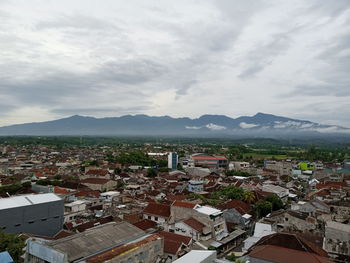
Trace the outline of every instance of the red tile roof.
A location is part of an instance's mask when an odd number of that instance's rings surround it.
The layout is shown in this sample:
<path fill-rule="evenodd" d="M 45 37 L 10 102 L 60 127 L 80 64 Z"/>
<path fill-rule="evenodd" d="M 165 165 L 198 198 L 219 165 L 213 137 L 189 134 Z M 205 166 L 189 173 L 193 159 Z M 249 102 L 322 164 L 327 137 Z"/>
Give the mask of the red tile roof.
<path fill-rule="evenodd" d="M 197 231 L 201 233 L 203 232 L 203 227 L 204 229 L 205 225 L 197 220 L 191 217 L 192 218 L 189 218 L 183 221 L 183 223 L 184 223 Z"/>
<path fill-rule="evenodd" d="M 328 253 L 317 245 L 294 233 L 288 233 L 282 232 L 284 233 L 277 233 L 262 237 L 252 248 L 256 246 L 267 245 L 279 246 L 282 247 L 294 250 L 300 250 L 298 251 L 308 252 L 319 255 L 320 256 L 327 257 Z"/>
<path fill-rule="evenodd" d="M 168 218 L 170 217 L 170 206 L 168 205 L 156 203 L 149 203 L 145 209 L 144 209 L 143 213 L 155 216 L 158 216 Z"/>
<path fill-rule="evenodd" d="M 97 199 L 100 195 L 100 192 L 99 191 L 89 190 L 82 190 L 84 191 L 80 191 L 74 194 L 77 197 L 97 197 Z"/>
<path fill-rule="evenodd" d="M 54 186 L 54 193 L 57 194 L 67 194 L 71 192 L 66 189 L 62 188 L 61 188 L 57 186 Z"/>
<path fill-rule="evenodd" d="M 102 185 L 107 183 L 111 180 L 108 179 L 98 178 L 89 178 L 82 180 L 81 183 L 86 184 L 84 183 L 91 184 L 97 184 Z"/>
<path fill-rule="evenodd" d="M 252 207 L 247 203 L 244 202 L 240 200 L 232 200 L 220 206 L 221 209 L 236 209 L 239 213 L 243 215 L 246 214 L 250 213 L 252 211 Z"/>
<path fill-rule="evenodd" d="M 92 170 L 87 170 L 89 171 L 85 174 L 90 175 L 94 175 L 105 176 L 109 173 L 108 170 L 98 169 L 90 169 Z"/>
<path fill-rule="evenodd" d="M 159 239 L 159 235 L 153 234 L 139 241 L 132 243 L 130 243 L 116 247 L 104 252 L 102 252 L 99 254 L 86 259 L 86 262 L 91 263 L 97 263 L 110 261 L 114 258 L 128 251 L 131 251 L 137 248 Z"/>
<path fill-rule="evenodd" d="M 325 189 L 323 188 L 329 189 L 333 188 L 335 189 L 339 189 L 343 187 L 347 187 L 347 184 L 344 182 L 323 182 L 325 183 L 320 183 L 316 184 L 316 188 L 319 189 Z"/>
<path fill-rule="evenodd" d="M 153 221 L 147 219 L 143 219 L 143 220 L 137 222 L 133 224 L 135 226 L 141 229 L 142 230 L 146 230 L 151 228 L 155 228 L 157 225 L 158 224 Z"/>
<path fill-rule="evenodd" d="M 294 262 L 303 263 L 331 263 L 332 261 L 325 257 L 322 257 L 312 253 L 295 250 L 281 247 L 272 245 L 261 245 L 263 246 L 258 246 L 253 249 L 249 254 L 250 257 L 265 260 L 270 262 L 283 263 L 296 263 Z"/>
<path fill-rule="evenodd" d="M 183 244 L 187 246 L 191 243 L 192 238 L 185 236 L 180 235 L 168 232 L 163 231 L 156 233 L 160 236 L 164 238 L 164 252 L 166 253 L 175 255 L 180 249 L 182 245 Z"/>
<path fill-rule="evenodd" d="M 178 201 L 176 201 L 171 205 L 175 206 L 187 208 L 189 208 L 193 209 L 197 204 L 188 202 Z"/>

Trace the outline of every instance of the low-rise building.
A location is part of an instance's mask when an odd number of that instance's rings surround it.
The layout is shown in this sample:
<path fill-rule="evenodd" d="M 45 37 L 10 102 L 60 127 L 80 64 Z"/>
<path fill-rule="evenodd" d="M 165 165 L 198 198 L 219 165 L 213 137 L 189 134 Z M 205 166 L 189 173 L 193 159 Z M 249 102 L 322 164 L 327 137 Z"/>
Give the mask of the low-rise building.
<path fill-rule="evenodd" d="M 25 263 L 66 263 L 75 262 L 96 263 L 103 262 L 118 263 L 122 262 L 139 263 L 137 262 L 154 263 L 163 253 L 163 238 L 155 234 L 147 234 L 140 229 L 126 222 L 120 222 L 118 223 L 112 222 L 91 228 L 81 233 L 56 240 L 46 240 L 38 238 L 30 238 L 27 242 L 27 247 L 25 257 Z"/>

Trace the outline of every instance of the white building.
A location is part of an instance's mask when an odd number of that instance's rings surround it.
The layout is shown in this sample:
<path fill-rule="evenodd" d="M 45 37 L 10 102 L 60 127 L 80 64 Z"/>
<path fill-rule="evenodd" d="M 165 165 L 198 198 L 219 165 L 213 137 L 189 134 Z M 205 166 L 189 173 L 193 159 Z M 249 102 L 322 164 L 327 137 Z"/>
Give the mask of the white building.
<path fill-rule="evenodd" d="M 168 159 L 168 168 L 174 170 L 178 169 L 177 168 L 178 162 L 178 157 L 177 153 L 173 152 L 171 152 L 170 154 L 169 152 Z"/>

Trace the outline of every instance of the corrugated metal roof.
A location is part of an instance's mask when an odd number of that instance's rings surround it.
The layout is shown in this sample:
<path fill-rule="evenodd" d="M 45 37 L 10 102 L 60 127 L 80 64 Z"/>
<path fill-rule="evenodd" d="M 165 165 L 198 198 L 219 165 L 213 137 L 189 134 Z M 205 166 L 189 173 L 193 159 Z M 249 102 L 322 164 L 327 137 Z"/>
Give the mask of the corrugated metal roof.
<path fill-rule="evenodd" d="M 0 201 L 0 210 L 5 209 L 27 206 L 38 204 L 45 203 L 62 200 L 61 198 L 60 198 L 56 195 L 52 193 L 47 193 L 43 194 L 36 194 L 15 196 L 6 198 L 1 198 Z"/>
<path fill-rule="evenodd" d="M 8 252 L 6 251 L 2 252 L 0 252 L 0 262 L 3 263 L 12 263 L 14 262 L 12 258 Z"/>

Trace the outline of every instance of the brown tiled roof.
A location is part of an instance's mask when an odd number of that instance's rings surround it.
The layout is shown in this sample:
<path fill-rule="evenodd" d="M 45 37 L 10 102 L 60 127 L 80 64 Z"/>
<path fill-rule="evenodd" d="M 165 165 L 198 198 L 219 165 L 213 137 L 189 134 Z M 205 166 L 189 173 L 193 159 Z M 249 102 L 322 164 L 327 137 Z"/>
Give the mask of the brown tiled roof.
<path fill-rule="evenodd" d="M 88 222 L 81 224 L 74 228 L 79 232 L 83 232 L 88 229 L 96 226 L 99 225 L 105 224 L 110 222 L 114 221 L 112 216 L 108 216 L 108 217 L 101 218 Z"/>
<path fill-rule="evenodd" d="M 343 187 L 347 187 L 347 184 L 344 182 L 323 182 L 325 183 L 320 183 L 316 184 L 316 188 L 318 189 L 322 189 L 324 188 L 329 189 L 333 188 L 335 189 L 339 189 Z"/>
<path fill-rule="evenodd" d="M 168 205 L 156 203 L 149 203 L 147 207 L 144 209 L 143 213 L 152 215 L 157 216 L 168 218 L 170 217 L 170 206 Z"/>
<path fill-rule="evenodd" d="M 84 191 L 80 191 L 74 194 L 77 197 L 91 197 L 89 196 L 94 197 L 98 197 L 100 196 L 100 192 L 99 191 L 89 190 L 82 190 Z"/>
<path fill-rule="evenodd" d="M 182 194 L 176 194 L 174 195 L 168 195 L 167 194 L 166 199 L 172 201 L 178 200 L 176 201 L 181 201 L 186 199 L 186 195 Z"/>
<path fill-rule="evenodd" d="M 133 224 L 137 222 L 139 222 L 142 217 L 142 215 L 137 213 L 133 213 L 131 214 L 124 214 L 123 218 L 125 222 L 126 221 L 130 223 Z"/>
<path fill-rule="evenodd" d="M 54 193 L 57 194 L 67 194 L 71 192 L 66 189 L 62 188 L 61 188 L 57 186 L 54 186 Z"/>
<path fill-rule="evenodd" d="M 262 237 L 252 248 L 256 246 L 267 245 L 273 245 L 295 250 L 303 251 L 319 255 L 320 256 L 327 257 L 327 252 L 315 244 L 296 234 L 292 233 L 276 233 L 266 236 Z"/>
<path fill-rule="evenodd" d="M 89 170 L 86 174 L 89 175 L 95 175 L 104 176 L 108 174 L 109 173 L 108 170 L 100 169 L 93 169 Z"/>
<path fill-rule="evenodd" d="M 181 247 L 183 244 L 187 246 L 189 245 L 192 239 L 189 237 L 176 234 L 168 232 L 163 231 L 156 233 L 160 236 L 164 238 L 164 252 L 170 254 L 175 255 L 181 248 Z"/>
<path fill-rule="evenodd" d="M 193 209 L 197 204 L 188 202 L 179 201 L 175 201 L 173 204 L 173 206 L 183 207 L 185 208 L 189 208 Z"/>
<path fill-rule="evenodd" d="M 219 208 L 224 209 L 233 209 L 233 208 L 237 210 L 240 214 L 247 214 L 251 212 L 252 211 L 252 207 L 247 203 L 244 202 L 240 200 L 232 200 L 228 202 L 219 206 L 221 207 Z"/>
<path fill-rule="evenodd" d="M 179 251 L 181 249 L 182 243 L 177 241 L 166 239 L 164 241 L 164 252 L 168 254 L 176 255 Z"/>
<path fill-rule="evenodd" d="M 164 240 L 170 240 L 180 242 L 186 245 L 186 246 L 190 244 L 192 239 L 193 238 L 189 237 L 173 233 L 164 231 L 159 231 L 161 232 L 156 233 L 164 238 Z"/>
<path fill-rule="evenodd" d="M 159 239 L 159 236 L 155 234 L 152 235 L 147 237 L 137 242 L 131 243 L 126 244 L 115 248 L 113 248 L 105 252 L 103 252 L 95 256 L 91 257 L 86 260 L 87 263 L 98 263 L 108 261 L 126 252 L 141 246 Z"/>
<path fill-rule="evenodd" d="M 142 230 L 146 230 L 151 228 L 155 228 L 157 225 L 158 224 L 153 221 L 148 219 L 144 219 L 142 220 L 137 222 L 133 224 L 135 226 L 141 229 Z"/>
<path fill-rule="evenodd" d="M 191 217 L 183 221 L 185 224 L 191 227 L 197 231 L 201 233 L 203 232 L 203 227 L 204 229 L 205 225 L 197 220 Z"/>
<path fill-rule="evenodd" d="M 325 257 L 322 257 L 312 253 L 296 250 L 286 248 L 278 246 L 270 245 L 263 245 L 259 246 L 256 246 L 248 255 L 253 258 L 262 259 L 270 262 L 283 263 L 293 263 L 297 262 L 298 263 L 331 263 L 332 261 Z"/>
<path fill-rule="evenodd" d="M 82 180 L 81 183 L 86 184 L 84 183 L 91 184 L 98 184 L 100 185 L 105 184 L 110 181 L 109 179 L 97 178 L 89 178 Z"/>

